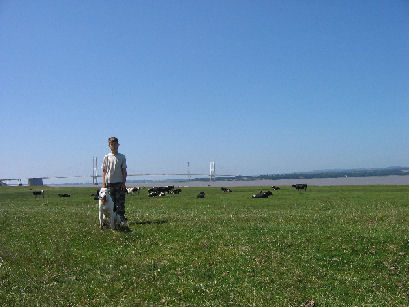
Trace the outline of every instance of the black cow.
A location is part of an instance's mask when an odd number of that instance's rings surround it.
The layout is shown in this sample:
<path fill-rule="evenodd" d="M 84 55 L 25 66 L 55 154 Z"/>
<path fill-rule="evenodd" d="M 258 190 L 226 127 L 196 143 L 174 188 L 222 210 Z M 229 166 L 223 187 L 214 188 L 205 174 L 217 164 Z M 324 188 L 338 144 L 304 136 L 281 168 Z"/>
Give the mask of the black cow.
<path fill-rule="evenodd" d="M 197 196 L 197 198 L 205 198 L 205 193 L 204 192 L 200 192 Z"/>
<path fill-rule="evenodd" d="M 221 190 L 224 192 L 232 192 L 232 190 L 228 188 L 221 187 Z"/>
<path fill-rule="evenodd" d="M 44 190 L 37 190 L 39 191 L 34 191 L 32 192 L 35 197 L 36 199 L 37 197 L 38 196 L 42 195 L 43 199 L 44 197 Z"/>
<path fill-rule="evenodd" d="M 272 189 L 275 190 L 280 190 L 280 187 L 276 186 L 272 186 Z"/>
<path fill-rule="evenodd" d="M 295 184 L 291 186 L 294 187 L 297 191 L 302 190 L 306 191 L 307 189 L 307 184 Z"/>
<path fill-rule="evenodd" d="M 61 197 L 69 197 L 72 195 L 65 193 L 59 193 L 58 196 Z"/>
<path fill-rule="evenodd" d="M 253 194 L 252 197 L 253 198 L 268 198 L 271 194 L 272 196 L 272 192 L 270 191 L 265 192 L 261 191 L 257 194 Z"/>

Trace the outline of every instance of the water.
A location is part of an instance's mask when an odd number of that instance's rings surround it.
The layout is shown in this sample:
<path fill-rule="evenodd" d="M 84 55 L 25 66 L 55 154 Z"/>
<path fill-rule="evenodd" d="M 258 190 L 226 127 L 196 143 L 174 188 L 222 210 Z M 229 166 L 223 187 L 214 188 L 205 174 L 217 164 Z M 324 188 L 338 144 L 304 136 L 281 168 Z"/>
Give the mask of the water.
<path fill-rule="evenodd" d="M 409 175 L 400 176 L 394 175 L 389 176 L 352 177 L 328 178 L 302 179 L 290 179 L 268 180 L 236 181 L 216 181 L 211 183 L 210 186 L 217 187 L 227 187 L 250 186 L 290 186 L 297 183 L 305 183 L 314 186 L 329 186 L 352 185 L 409 185 Z M 151 181 L 144 183 L 128 183 L 127 186 L 139 186 L 143 187 L 162 186 L 172 185 L 182 187 L 205 187 L 209 186 L 209 181 L 179 181 L 166 180 L 162 181 Z M 73 187 L 101 187 L 102 183 L 97 186 L 85 182 L 81 183 L 51 183 L 44 179 L 44 185 L 48 186 Z"/>
<path fill-rule="evenodd" d="M 268 180 L 238 181 L 218 181 L 212 182 L 210 186 L 217 187 L 227 187 L 250 186 L 289 186 L 298 183 L 305 183 L 314 186 L 328 186 L 351 185 L 409 185 L 409 175 L 401 176 L 393 175 L 391 176 L 382 176 L 360 177 L 323 178 L 307 179 L 290 179 Z M 209 181 L 188 181 L 182 182 L 162 181 L 160 182 L 152 182 L 144 184 L 129 184 L 129 186 L 164 186 L 168 185 L 196 187 L 205 187 L 209 185 Z"/>

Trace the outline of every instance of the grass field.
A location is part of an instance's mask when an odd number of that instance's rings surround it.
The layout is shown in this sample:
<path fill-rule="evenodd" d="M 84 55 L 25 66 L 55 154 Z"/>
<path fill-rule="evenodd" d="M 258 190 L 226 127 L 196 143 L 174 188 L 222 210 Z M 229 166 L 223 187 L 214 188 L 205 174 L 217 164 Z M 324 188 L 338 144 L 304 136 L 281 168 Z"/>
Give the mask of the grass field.
<path fill-rule="evenodd" d="M 267 199 L 250 199 L 251 194 L 258 192 L 260 187 L 233 188 L 233 193 L 224 193 L 218 188 L 184 188 L 180 195 L 168 195 L 162 198 L 148 198 L 146 190 L 139 195 L 127 196 L 126 204 L 129 228 L 121 231 L 99 230 L 97 203 L 90 195 L 96 188 L 46 188 L 46 199 L 35 198 L 28 187 L 0 187 L 0 306 L 47 306 L 51 305 L 112 306 L 162 305 L 183 306 L 300 306 L 314 299 L 316 306 L 409 306 L 409 186 L 344 186 L 340 187 L 312 187 L 306 192 L 298 192 L 290 187 L 283 187 Z M 206 192 L 206 199 L 195 199 L 196 194 L 202 190 Z M 57 193 L 71 193 L 71 198 L 58 198 Z"/>

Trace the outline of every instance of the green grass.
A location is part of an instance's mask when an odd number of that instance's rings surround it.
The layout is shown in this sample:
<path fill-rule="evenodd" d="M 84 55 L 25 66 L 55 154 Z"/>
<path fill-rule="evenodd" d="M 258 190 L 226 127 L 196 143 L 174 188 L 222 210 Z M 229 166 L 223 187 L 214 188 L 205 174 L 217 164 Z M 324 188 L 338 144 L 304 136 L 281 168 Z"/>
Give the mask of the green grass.
<path fill-rule="evenodd" d="M 218 188 L 184 188 L 180 195 L 169 195 L 163 198 L 148 198 L 145 190 L 141 195 L 127 196 L 126 207 L 130 231 L 99 230 L 97 203 L 90 195 L 96 188 L 46 188 L 46 199 L 34 198 L 28 187 L 0 187 L 0 306 L 62 305 L 121 306 L 149 305 L 196 306 L 299 306 L 312 299 L 318 306 L 390 306 L 409 305 L 409 186 L 344 186 L 340 187 L 313 187 L 307 192 L 298 192 L 289 187 L 284 187 L 268 199 L 250 199 L 251 194 L 258 192 L 260 187 L 233 188 L 233 193 L 224 193 Z M 196 193 L 206 191 L 206 199 L 195 199 Z M 72 198 L 58 198 L 57 193 L 70 193 Z"/>

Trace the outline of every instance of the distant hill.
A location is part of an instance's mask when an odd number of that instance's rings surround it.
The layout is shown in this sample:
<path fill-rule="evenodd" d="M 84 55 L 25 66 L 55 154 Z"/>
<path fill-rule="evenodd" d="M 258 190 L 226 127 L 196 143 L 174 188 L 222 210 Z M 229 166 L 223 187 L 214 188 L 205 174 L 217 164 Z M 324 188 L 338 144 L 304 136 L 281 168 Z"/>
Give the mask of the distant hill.
<path fill-rule="evenodd" d="M 283 174 L 271 174 L 251 176 L 242 175 L 231 177 L 216 177 L 215 181 L 248 181 L 266 179 L 274 180 L 283 179 L 302 179 L 325 178 L 355 177 L 383 176 L 398 175 L 402 176 L 405 175 L 409 175 L 409 167 L 391 166 L 392 167 L 380 168 L 368 168 L 346 169 L 317 170 L 306 172 L 299 172 Z M 129 183 L 148 183 L 153 182 L 152 180 L 128 180 Z M 179 179 L 167 179 L 162 181 L 177 182 L 187 181 L 187 179 L 177 178 Z M 209 181 L 208 177 L 203 178 L 192 178 L 191 181 Z M 156 182 L 161 180 L 155 180 Z"/>
<path fill-rule="evenodd" d="M 393 166 L 392 167 L 380 168 L 373 168 L 343 169 L 321 170 L 317 170 L 306 172 L 299 172 L 283 174 L 271 174 L 252 176 L 246 176 L 242 175 L 231 177 L 216 177 L 215 181 L 234 181 L 238 180 L 243 181 L 259 180 L 264 179 L 274 180 L 283 179 L 302 179 L 325 178 L 353 177 L 385 176 L 396 175 L 409 175 L 409 167 Z M 191 180 L 200 181 L 208 181 L 208 178 L 195 178 Z"/>
<path fill-rule="evenodd" d="M 302 172 L 283 174 L 271 174 L 265 175 L 253 176 L 253 179 L 301 179 L 324 178 L 354 177 L 382 176 L 399 175 L 409 175 L 409 167 L 392 166 L 394 167 L 380 168 L 373 168 L 367 169 L 363 168 L 355 169 L 343 169 L 325 170 L 321 170 L 306 172 Z M 245 176 L 246 179 L 241 179 L 237 178 L 236 180 L 246 180 L 250 176 Z"/>

